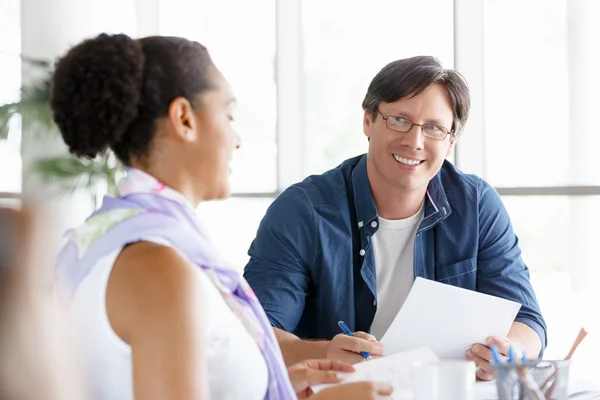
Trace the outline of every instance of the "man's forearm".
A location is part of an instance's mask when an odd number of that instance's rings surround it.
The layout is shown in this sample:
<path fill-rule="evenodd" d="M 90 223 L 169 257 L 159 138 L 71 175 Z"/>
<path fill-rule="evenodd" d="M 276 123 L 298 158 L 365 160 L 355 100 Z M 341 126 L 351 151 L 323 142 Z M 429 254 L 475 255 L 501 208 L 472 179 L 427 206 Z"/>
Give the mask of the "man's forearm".
<path fill-rule="evenodd" d="M 326 348 L 329 342 L 327 341 L 315 341 L 303 340 L 292 334 L 283 330 L 277 328 L 273 328 L 284 358 L 286 366 L 289 366 L 298 362 L 309 359 L 317 359 L 326 358 Z"/>
<path fill-rule="evenodd" d="M 533 359 L 537 358 L 541 352 L 542 344 L 541 340 L 537 332 L 526 324 L 519 322 L 514 322 L 511 328 L 507 338 L 510 342 L 515 344 L 516 347 L 524 352 L 528 358 Z"/>

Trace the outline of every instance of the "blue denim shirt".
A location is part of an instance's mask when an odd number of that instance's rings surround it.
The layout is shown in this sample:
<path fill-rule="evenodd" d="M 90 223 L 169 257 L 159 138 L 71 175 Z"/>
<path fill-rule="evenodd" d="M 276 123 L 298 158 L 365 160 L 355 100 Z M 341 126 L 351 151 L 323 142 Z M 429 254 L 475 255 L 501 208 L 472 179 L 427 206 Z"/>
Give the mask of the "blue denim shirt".
<path fill-rule="evenodd" d="M 366 171 L 366 154 L 346 161 L 336 168 L 318 176 L 311 176 L 285 190 L 270 206 L 258 229 L 257 235 L 249 250 L 250 259 L 243 273 L 261 302 L 272 325 L 306 339 L 330 339 L 340 332 L 337 322 L 343 319 L 353 331 L 369 331 L 378 305 L 372 238 L 378 227 L 378 217 Z M 522 305 L 516 320 L 525 323 L 538 333 L 542 342 L 542 352 L 546 345 L 546 326 L 530 281 L 529 272 L 521 257 L 521 252 L 508 215 L 497 192 L 485 181 L 475 176 L 463 173 L 446 161 L 441 170 L 429 183 L 424 208 L 424 216 L 415 239 L 414 250 L 414 277 L 421 277 L 515 301 Z"/>

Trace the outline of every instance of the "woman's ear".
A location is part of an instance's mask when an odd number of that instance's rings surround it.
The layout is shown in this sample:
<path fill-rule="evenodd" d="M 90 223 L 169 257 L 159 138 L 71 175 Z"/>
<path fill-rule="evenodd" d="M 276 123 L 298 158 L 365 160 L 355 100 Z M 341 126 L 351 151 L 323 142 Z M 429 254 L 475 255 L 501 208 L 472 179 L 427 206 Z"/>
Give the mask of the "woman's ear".
<path fill-rule="evenodd" d="M 174 99 L 169 106 L 168 115 L 169 124 L 178 137 L 186 141 L 194 141 L 196 138 L 196 127 L 197 121 L 194 112 L 194 110 L 189 100 L 183 97 L 179 97 Z"/>

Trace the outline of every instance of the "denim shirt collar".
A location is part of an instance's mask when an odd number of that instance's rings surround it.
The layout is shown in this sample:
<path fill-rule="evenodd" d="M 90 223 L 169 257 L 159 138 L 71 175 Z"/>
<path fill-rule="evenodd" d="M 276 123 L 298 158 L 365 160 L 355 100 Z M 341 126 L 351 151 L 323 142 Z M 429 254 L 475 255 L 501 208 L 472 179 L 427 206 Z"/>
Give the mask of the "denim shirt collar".
<path fill-rule="evenodd" d="M 356 213 L 359 229 L 365 226 L 369 226 L 374 221 L 378 219 L 378 214 L 371 191 L 367 173 L 367 155 L 365 154 L 360 159 L 353 170 L 351 176 L 354 200 L 356 208 Z M 427 194 L 425 200 L 425 211 L 423 220 L 420 226 L 419 231 L 430 229 L 442 220 L 448 217 L 452 211 L 441 181 L 441 171 L 428 183 Z"/>
<path fill-rule="evenodd" d="M 441 180 L 441 175 L 442 171 L 440 170 L 429 183 L 426 194 L 425 205 L 425 212 L 423 220 L 419 228 L 419 232 L 426 230 L 431 228 L 441 221 L 447 218 L 452 212 L 448 199 Z"/>
<path fill-rule="evenodd" d="M 352 172 L 352 186 L 358 224 L 358 228 L 371 224 L 372 221 L 376 220 L 378 216 L 371 190 L 367 174 L 367 168 L 366 163 L 367 159 L 367 155 L 363 155 Z"/>

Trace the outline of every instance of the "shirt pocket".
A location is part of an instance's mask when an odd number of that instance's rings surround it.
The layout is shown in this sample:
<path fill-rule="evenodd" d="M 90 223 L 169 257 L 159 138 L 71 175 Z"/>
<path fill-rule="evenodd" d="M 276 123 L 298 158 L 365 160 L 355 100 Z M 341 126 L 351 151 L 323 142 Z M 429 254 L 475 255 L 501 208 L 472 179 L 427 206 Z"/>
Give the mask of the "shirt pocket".
<path fill-rule="evenodd" d="M 473 257 L 471 258 L 447 265 L 436 268 L 436 281 L 471 290 L 476 290 L 477 257 Z"/>

